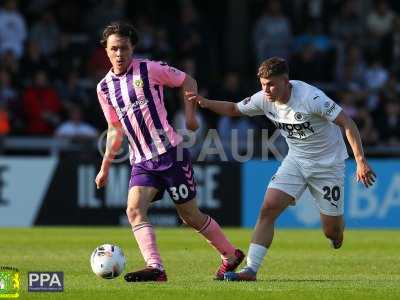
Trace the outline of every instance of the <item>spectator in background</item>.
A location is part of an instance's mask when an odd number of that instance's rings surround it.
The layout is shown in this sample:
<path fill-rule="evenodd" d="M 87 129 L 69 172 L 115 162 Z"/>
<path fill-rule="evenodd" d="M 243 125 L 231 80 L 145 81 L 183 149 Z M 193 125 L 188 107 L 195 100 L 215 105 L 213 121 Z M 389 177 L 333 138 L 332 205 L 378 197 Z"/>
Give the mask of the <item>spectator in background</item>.
<path fill-rule="evenodd" d="M 360 92 L 365 89 L 364 82 L 364 78 L 367 66 L 363 56 L 362 48 L 355 44 L 350 44 L 346 50 L 345 55 L 341 56 L 341 59 L 338 59 L 336 66 L 336 77 L 337 83 L 340 89 L 348 89 L 354 92 Z"/>
<path fill-rule="evenodd" d="M 395 73 L 391 73 L 388 80 L 383 88 L 381 92 L 383 97 L 389 101 L 400 102 L 400 86 L 397 75 Z"/>
<path fill-rule="evenodd" d="M 226 154 L 229 160 L 233 159 L 232 155 L 234 152 L 240 154 L 245 154 L 248 146 L 248 137 L 251 141 L 249 142 L 252 143 L 254 139 L 254 135 L 252 136 L 249 130 L 253 130 L 256 128 L 250 118 L 232 118 L 225 116 L 219 116 L 217 120 L 217 126 L 219 137 L 220 137 Z M 246 96 L 246 92 L 242 90 L 241 83 L 242 82 L 238 73 L 233 71 L 225 73 L 222 88 L 216 91 L 216 97 L 223 99 L 242 99 Z M 234 140 L 236 144 L 232 144 Z"/>
<path fill-rule="evenodd" d="M 62 78 L 72 70 L 77 69 L 81 66 L 83 57 L 87 58 L 85 56 L 90 54 L 89 49 L 82 48 L 82 46 L 74 46 L 71 40 L 72 36 L 69 34 L 61 32 L 59 36 L 57 49 L 55 53 L 47 58 L 52 71 L 57 78 Z M 95 64 L 92 68 L 96 68 Z M 92 62 L 96 64 L 96 61 Z"/>
<path fill-rule="evenodd" d="M 30 39 L 36 41 L 40 47 L 40 51 L 43 55 L 47 56 L 51 55 L 56 52 L 58 44 L 59 36 L 59 30 L 58 25 L 52 12 L 48 10 L 41 15 L 39 20 L 34 23 L 30 31 Z"/>
<path fill-rule="evenodd" d="M 172 57 L 172 47 L 170 44 L 170 39 L 167 31 L 163 28 L 158 28 L 155 34 L 155 43 L 152 57 L 156 60 L 160 60 L 171 61 Z"/>
<path fill-rule="evenodd" d="M 201 30 L 202 25 L 197 11 L 195 7 L 193 6 L 192 1 L 188 1 L 182 4 L 180 14 L 180 24 L 178 34 L 178 38 L 177 42 L 179 49 L 179 54 L 185 56 L 190 56 L 195 57 L 197 51 L 202 48 L 203 42 Z"/>
<path fill-rule="evenodd" d="M 78 71 L 72 71 L 67 73 L 63 79 L 64 80 L 59 81 L 57 85 L 58 94 L 65 108 L 69 108 L 73 107 L 77 105 L 81 106 L 81 108 L 90 108 L 90 101 L 89 96 L 85 88 L 80 84 L 79 75 Z"/>
<path fill-rule="evenodd" d="M 374 9 L 371 11 L 367 17 L 367 29 L 371 36 L 369 40 L 369 46 L 375 49 L 379 48 L 383 38 L 386 35 L 392 30 L 393 22 L 395 17 L 395 13 L 391 9 L 387 1 L 385 0 L 376 0 Z"/>
<path fill-rule="evenodd" d="M 106 73 L 110 70 L 111 66 L 110 62 L 103 48 L 99 45 L 92 51 L 92 52 L 89 57 L 86 66 L 87 72 L 94 82 L 96 82 L 100 80 L 104 75 L 104 73 Z"/>
<path fill-rule="evenodd" d="M 14 86 L 11 78 L 8 72 L 4 69 L 0 69 L 0 106 L 2 109 L 1 119 L 3 131 L 7 131 L 7 133 L 16 134 L 21 133 L 24 125 L 24 121 L 22 116 L 21 105 L 17 89 Z"/>
<path fill-rule="evenodd" d="M 127 9 L 126 4 L 126 0 L 102 0 L 100 1 L 96 1 L 93 7 L 86 12 L 88 12 L 84 19 L 84 23 L 86 31 L 91 34 L 94 32 L 99 34 L 102 32 L 98 29 L 101 28 L 113 21 L 119 20 L 123 20 L 126 16 L 126 11 Z"/>
<path fill-rule="evenodd" d="M 360 0 L 345 0 L 341 6 L 339 15 L 335 16 L 331 24 L 330 30 L 333 38 L 338 42 L 345 44 L 351 41 L 352 42 L 359 40 L 363 32 L 363 25 L 360 13 L 362 11 L 360 7 Z"/>
<path fill-rule="evenodd" d="M 335 58 L 335 52 L 331 38 L 322 31 L 322 26 L 315 24 L 310 22 L 307 27 L 306 31 L 295 38 L 293 42 L 293 48 L 295 52 L 300 53 L 307 49 L 311 45 L 311 48 L 314 53 L 314 56 L 317 61 L 314 63 L 317 63 L 320 70 L 323 70 L 323 72 L 320 71 L 316 80 L 317 81 L 331 81 L 334 76 L 334 71 L 333 73 Z"/>
<path fill-rule="evenodd" d="M 292 37 L 292 32 L 290 22 L 287 16 L 283 14 L 280 1 L 276 0 L 271 0 L 266 2 L 264 14 L 257 20 L 254 30 L 253 35 L 257 59 L 258 63 L 272 56 L 278 56 L 288 58 L 290 54 L 290 48 Z"/>
<path fill-rule="evenodd" d="M 398 98 L 397 101 L 391 100 L 386 101 L 384 105 L 384 114 L 380 118 L 378 123 L 378 127 L 380 135 L 380 141 L 386 146 L 395 146 L 400 147 L 400 103 Z"/>
<path fill-rule="evenodd" d="M 8 74 L 4 69 L 0 69 L 0 136 L 3 136 L 9 134 L 11 130 L 10 117 L 10 113 L 9 109 L 12 104 L 12 102 L 16 101 L 17 93 L 13 87 L 12 87 L 10 78 Z"/>
<path fill-rule="evenodd" d="M 377 107 L 379 100 L 379 94 L 380 90 L 386 83 L 389 77 L 389 73 L 382 65 L 382 63 L 378 57 L 372 57 L 368 66 L 366 70 L 364 79 L 366 88 L 369 94 L 367 105 L 371 110 L 375 109 Z"/>
<path fill-rule="evenodd" d="M 379 133 L 373 121 L 373 119 L 369 110 L 367 109 L 369 108 L 364 105 L 359 105 L 357 108 L 357 112 L 354 118 L 354 121 L 359 129 L 361 138 L 362 138 L 364 144 L 369 146 L 373 146 L 377 144 L 379 140 Z"/>
<path fill-rule="evenodd" d="M 71 106 L 68 111 L 68 120 L 64 122 L 56 129 L 55 134 L 56 137 L 73 139 L 78 141 L 90 139 L 97 137 L 98 133 L 96 129 L 88 123 L 84 121 L 81 109 L 77 106 Z"/>
<path fill-rule="evenodd" d="M 25 86 L 32 85 L 32 82 L 34 75 L 38 69 L 45 69 L 48 73 L 49 69 L 49 63 L 46 58 L 42 55 L 40 47 L 36 40 L 29 39 L 25 53 L 21 60 L 21 65 L 24 67 L 20 69 L 20 74 L 22 81 L 22 85 Z"/>
<path fill-rule="evenodd" d="M 8 72 L 8 73 L 10 77 L 13 82 L 18 82 L 16 81 L 20 79 L 18 77 L 19 68 L 19 64 L 18 59 L 15 55 L 11 50 L 7 50 L 1 55 L 0 56 L 0 67 Z"/>
<path fill-rule="evenodd" d="M 199 81 L 203 83 L 203 85 L 208 86 L 212 76 L 216 73 L 215 69 L 217 62 L 214 58 L 214 54 L 217 50 L 214 43 L 213 36 L 213 29 L 209 29 L 209 24 L 202 20 L 200 14 L 194 5 L 192 1 L 182 1 L 181 6 L 177 31 L 177 55 L 180 57 L 191 57 L 195 61 L 196 67 L 196 76 Z"/>
<path fill-rule="evenodd" d="M 397 73 L 400 78 L 400 17 L 396 15 L 396 17 L 393 21 L 393 30 L 384 37 L 382 41 L 382 45 L 380 50 L 381 56 L 384 61 L 385 68 L 386 67 Z"/>
<path fill-rule="evenodd" d="M 17 4 L 16 0 L 5 0 L 2 9 L 0 9 L 0 55 L 4 54 L 7 51 L 11 51 L 18 59 L 22 56 L 24 49 L 24 42 L 26 38 L 27 34 L 26 26 L 24 18 L 20 13 L 17 8 Z"/>
<path fill-rule="evenodd" d="M 4 106 L 7 106 L 12 102 L 16 101 L 17 97 L 17 92 L 13 86 L 12 85 L 11 79 L 7 71 L 3 69 L 0 69 L 0 104 Z"/>
<path fill-rule="evenodd" d="M 26 131 L 28 134 L 39 135 L 52 135 L 54 128 L 60 123 L 61 102 L 55 89 L 48 83 L 47 73 L 43 70 L 38 70 L 34 76 L 33 85 L 25 90 L 23 94 L 23 105 L 26 121 Z"/>
<path fill-rule="evenodd" d="M 11 129 L 9 117 L 8 109 L 1 104 L 0 105 L 0 137 L 7 135 L 10 133 Z"/>
<path fill-rule="evenodd" d="M 309 44 L 303 46 L 301 50 L 293 56 L 290 62 L 291 68 L 291 76 L 299 80 L 307 81 L 312 82 L 319 82 L 324 80 L 326 71 L 323 67 L 324 63 L 320 53 L 317 50 L 313 44 L 309 43 Z"/>
<path fill-rule="evenodd" d="M 138 30 L 141 34 L 140 35 L 141 39 L 135 50 L 135 56 L 140 57 L 151 59 L 153 59 L 152 54 L 155 46 L 156 40 L 155 36 L 156 28 L 150 17 L 147 15 L 139 15 L 137 23 Z"/>

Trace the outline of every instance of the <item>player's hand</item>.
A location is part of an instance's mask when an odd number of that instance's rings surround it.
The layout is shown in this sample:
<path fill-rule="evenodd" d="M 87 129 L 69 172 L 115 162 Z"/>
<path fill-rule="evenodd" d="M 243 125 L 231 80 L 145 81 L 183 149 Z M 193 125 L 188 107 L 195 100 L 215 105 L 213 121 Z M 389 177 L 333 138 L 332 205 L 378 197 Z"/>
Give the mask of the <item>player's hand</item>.
<path fill-rule="evenodd" d="M 376 177 L 376 175 L 368 164 L 364 157 L 361 161 L 357 161 L 357 167 L 356 178 L 358 182 L 362 182 L 367 188 L 373 185 L 375 181 Z"/>
<path fill-rule="evenodd" d="M 95 181 L 97 189 L 99 189 L 105 186 L 107 182 L 108 175 L 108 171 L 101 169 L 97 175 Z"/>
<path fill-rule="evenodd" d="M 205 108 L 206 106 L 207 99 L 199 95 L 192 92 L 186 92 L 185 95 L 189 101 L 194 101 L 198 103 L 200 107 Z"/>

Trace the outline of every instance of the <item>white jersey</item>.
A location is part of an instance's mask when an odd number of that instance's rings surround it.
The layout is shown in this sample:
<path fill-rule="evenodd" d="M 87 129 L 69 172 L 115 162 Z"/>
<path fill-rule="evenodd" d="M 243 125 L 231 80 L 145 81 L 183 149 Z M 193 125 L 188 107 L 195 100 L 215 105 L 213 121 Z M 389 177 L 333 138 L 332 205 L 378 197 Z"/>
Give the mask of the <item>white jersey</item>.
<path fill-rule="evenodd" d="M 301 81 L 291 80 L 292 88 L 290 99 L 286 104 L 282 104 L 275 102 L 270 102 L 265 99 L 265 93 L 261 91 L 245 99 L 237 104 L 239 111 L 247 116 L 265 115 L 275 124 L 285 138 L 289 148 L 288 156 L 303 160 L 317 162 L 328 165 L 332 164 L 345 160 L 348 156 L 347 151 L 340 128 L 333 122 L 341 111 L 341 107 L 323 93 L 320 89 Z"/>

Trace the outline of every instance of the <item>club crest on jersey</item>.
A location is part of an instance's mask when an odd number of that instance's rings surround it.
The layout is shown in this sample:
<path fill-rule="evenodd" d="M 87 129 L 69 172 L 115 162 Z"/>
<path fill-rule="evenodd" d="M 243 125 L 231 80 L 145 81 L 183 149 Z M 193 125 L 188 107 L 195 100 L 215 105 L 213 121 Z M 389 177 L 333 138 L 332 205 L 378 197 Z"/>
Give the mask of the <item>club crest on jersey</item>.
<path fill-rule="evenodd" d="M 303 114 L 299 112 L 296 112 L 294 115 L 295 120 L 298 121 L 302 121 L 304 118 Z"/>
<path fill-rule="evenodd" d="M 144 84 L 142 79 L 137 79 L 135 80 L 134 81 L 134 86 L 137 88 L 143 88 Z"/>

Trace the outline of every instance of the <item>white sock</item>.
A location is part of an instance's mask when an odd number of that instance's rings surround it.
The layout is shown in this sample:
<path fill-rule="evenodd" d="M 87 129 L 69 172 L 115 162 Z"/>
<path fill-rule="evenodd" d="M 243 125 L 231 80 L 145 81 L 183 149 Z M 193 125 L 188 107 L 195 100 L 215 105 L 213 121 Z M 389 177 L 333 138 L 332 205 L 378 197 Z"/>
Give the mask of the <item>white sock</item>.
<path fill-rule="evenodd" d="M 257 273 L 260 267 L 267 252 L 267 248 L 263 246 L 257 244 L 251 243 L 249 247 L 247 258 L 247 267 L 250 267 L 253 271 Z"/>

